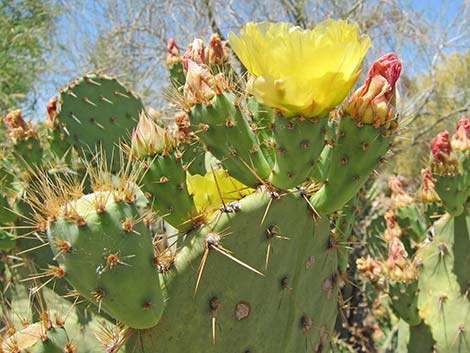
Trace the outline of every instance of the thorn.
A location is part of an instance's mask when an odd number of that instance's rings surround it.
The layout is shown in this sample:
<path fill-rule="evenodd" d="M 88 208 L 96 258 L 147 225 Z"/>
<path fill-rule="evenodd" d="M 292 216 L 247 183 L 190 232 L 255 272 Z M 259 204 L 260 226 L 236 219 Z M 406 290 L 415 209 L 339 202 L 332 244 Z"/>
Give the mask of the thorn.
<path fill-rule="evenodd" d="M 194 292 L 194 296 L 196 295 L 200 281 L 201 280 L 203 271 L 208 257 L 209 251 L 209 249 L 206 243 L 206 248 L 205 250 L 198 269 L 198 275 Z"/>
<path fill-rule="evenodd" d="M 218 252 L 225 256 L 244 267 L 261 276 L 264 277 L 265 275 L 261 272 L 252 267 L 240 260 L 230 254 L 224 249 L 219 246 L 211 244 L 209 244 L 209 248 Z"/>

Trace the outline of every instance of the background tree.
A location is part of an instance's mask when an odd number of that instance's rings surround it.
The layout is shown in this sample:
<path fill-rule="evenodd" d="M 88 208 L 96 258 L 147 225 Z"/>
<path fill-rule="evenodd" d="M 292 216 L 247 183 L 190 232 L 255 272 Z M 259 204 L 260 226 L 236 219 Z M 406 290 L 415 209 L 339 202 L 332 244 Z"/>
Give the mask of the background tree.
<path fill-rule="evenodd" d="M 47 60 L 49 55 L 53 55 L 51 49 L 48 45 L 48 37 L 52 33 L 55 11 L 50 1 L 44 0 L 0 0 L 0 115 L 4 115 L 11 108 L 21 105 L 30 110 L 34 109 L 38 93 L 34 90 L 36 82 L 47 69 Z"/>

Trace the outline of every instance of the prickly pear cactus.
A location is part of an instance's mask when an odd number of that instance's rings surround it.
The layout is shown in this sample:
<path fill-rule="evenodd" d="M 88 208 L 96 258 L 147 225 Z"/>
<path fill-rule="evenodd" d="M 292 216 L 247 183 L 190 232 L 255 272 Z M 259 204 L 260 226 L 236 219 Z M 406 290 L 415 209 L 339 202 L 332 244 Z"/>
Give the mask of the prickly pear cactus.
<path fill-rule="evenodd" d="M 470 351 L 467 338 L 466 328 L 470 323 L 467 313 L 470 308 L 470 304 L 467 297 L 468 285 L 470 280 L 468 268 L 465 264 L 470 250 L 470 234 L 469 230 L 470 218 L 467 210 L 457 217 L 453 217 L 447 214 L 434 224 L 434 236 L 433 241 L 418 252 L 417 256 L 421 259 L 422 263 L 420 270 L 418 306 L 421 316 L 426 324 L 430 327 L 438 352 L 446 353 L 455 352 L 461 353 Z"/>
<path fill-rule="evenodd" d="M 343 21 L 327 20 L 312 30 L 302 30 L 285 23 L 246 24 L 239 36 L 230 33 L 230 45 L 251 76 L 246 85 L 229 63 L 226 46 L 217 35 L 211 37 L 208 47 L 197 38 L 181 57 L 175 41 L 168 42 L 168 63 L 174 100 L 182 109 L 170 126 L 157 121 L 133 92 L 115 79 L 91 73 L 69 83 L 47 106 L 47 136 L 36 135 L 32 126 L 21 119 L 8 119 L 12 147 L 19 149 L 26 140 L 35 169 L 20 161 L 16 152 L 12 158 L 25 174 L 14 197 L 9 202 L 21 211 L 14 228 L 16 248 L 4 263 L 7 268 L 24 267 L 25 258 L 29 263 L 27 274 L 18 275 L 33 284 L 31 307 L 48 302 L 42 294 L 47 286 L 72 301 L 83 326 L 97 324 L 79 302 L 117 325 L 104 324 L 96 337 L 104 352 L 273 352 L 330 352 L 340 291 L 347 265 L 349 233 L 360 209 L 354 196 L 381 161 L 397 128 L 394 106 L 395 86 L 402 66 L 394 54 L 387 54 L 373 63 L 362 86 L 353 93 L 342 108 L 338 108 L 353 87 L 370 43 L 368 36 L 359 35 L 357 26 Z M 391 240 L 389 271 L 393 279 L 415 280 L 414 271 L 404 269 L 409 263 L 403 245 Z M 49 351 L 80 352 L 81 341 L 68 348 L 50 339 Z M 317 61 L 325 47 L 346 48 L 336 56 Z M 37 352 L 40 342 L 16 349 Z M 16 339 L 15 333 L 4 339 L 5 343 Z M 4 249 L 11 248 L 6 235 Z M 116 145 L 122 146 L 118 159 Z"/>

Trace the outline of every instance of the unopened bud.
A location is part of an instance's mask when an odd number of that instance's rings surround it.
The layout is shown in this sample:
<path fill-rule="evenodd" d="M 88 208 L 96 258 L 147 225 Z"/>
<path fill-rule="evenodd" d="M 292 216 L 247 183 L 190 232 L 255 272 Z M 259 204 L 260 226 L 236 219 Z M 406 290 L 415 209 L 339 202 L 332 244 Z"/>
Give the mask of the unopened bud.
<path fill-rule="evenodd" d="M 57 127 L 59 122 L 57 116 L 57 108 L 58 96 L 54 96 L 48 100 L 46 108 L 47 112 L 47 114 L 45 122 L 46 127 L 53 130 Z"/>
<path fill-rule="evenodd" d="M 132 143 L 131 152 L 132 156 L 140 159 L 157 154 L 164 154 L 170 146 L 168 135 L 164 129 L 160 127 L 150 118 L 145 113 L 141 113 L 139 121 L 132 135 Z"/>
<path fill-rule="evenodd" d="M 457 121 L 456 127 L 456 133 L 452 137 L 451 142 L 451 146 L 453 150 L 458 151 L 465 151 L 470 150 L 470 120 L 463 116 Z"/>
<path fill-rule="evenodd" d="M 401 181 L 395 176 L 391 176 L 388 182 L 388 186 L 391 192 L 391 198 L 392 208 L 399 209 L 405 207 L 413 202 L 413 198 L 409 194 L 404 191 Z"/>
<path fill-rule="evenodd" d="M 344 111 L 346 114 L 357 120 L 367 124 L 371 124 L 375 127 L 383 126 L 387 128 L 391 128 L 391 123 L 393 118 L 395 105 L 395 85 L 401 73 L 401 64 L 397 57 L 394 53 L 390 53 L 383 56 L 374 62 L 368 72 L 364 84 L 358 89 L 353 94 L 345 106 Z"/>
<path fill-rule="evenodd" d="M 175 40 L 171 37 L 168 41 L 167 48 L 167 56 L 166 63 L 169 67 L 171 65 L 182 61 L 182 59 L 180 55 L 180 52 Z"/>
<path fill-rule="evenodd" d="M 451 150 L 451 145 L 449 141 L 449 134 L 447 130 L 445 130 L 439 133 L 438 133 L 436 137 L 432 140 L 431 145 L 431 152 L 433 159 L 437 162 L 445 163 L 449 158 Z"/>
<path fill-rule="evenodd" d="M 384 237 L 387 242 L 391 242 L 394 238 L 398 238 L 402 236 L 402 231 L 397 221 L 396 216 L 393 210 L 390 210 L 385 213 L 384 218 L 386 222 L 386 226 L 387 226 L 384 232 Z"/>
<path fill-rule="evenodd" d="M 188 59 L 184 61 L 187 68 L 186 81 L 184 88 L 184 92 L 185 102 L 190 105 L 193 105 L 199 103 L 207 103 L 216 95 L 220 95 L 227 85 L 222 74 L 212 75 L 210 72 L 208 67 L 204 64 L 198 64 L 191 60 Z"/>
<path fill-rule="evenodd" d="M 228 55 L 226 51 L 225 44 L 221 39 L 219 35 L 213 34 L 210 39 L 209 43 L 209 47 L 207 49 L 207 63 L 209 66 L 216 65 L 225 65 L 228 61 Z"/>
<path fill-rule="evenodd" d="M 7 127 L 7 134 L 8 138 L 14 141 L 20 141 L 26 138 L 31 137 L 35 137 L 37 132 L 33 129 L 31 121 L 27 122 L 23 119 L 22 114 L 20 109 L 11 111 L 3 120 Z"/>
<path fill-rule="evenodd" d="M 424 203 L 430 203 L 438 201 L 440 199 L 435 189 L 435 183 L 434 185 L 435 180 L 432 176 L 431 170 L 429 167 L 421 170 L 421 184 L 419 189 L 417 195 L 418 200 Z"/>
<path fill-rule="evenodd" d="M 200 39 L 196 38 L 193 42 L 189 44 L 183 56 L 183 66 L 185 73 L 188 71 L 188 60 L 200 65 L 206 64 L 205 53 L 205 49 L 204 42 Z"/>

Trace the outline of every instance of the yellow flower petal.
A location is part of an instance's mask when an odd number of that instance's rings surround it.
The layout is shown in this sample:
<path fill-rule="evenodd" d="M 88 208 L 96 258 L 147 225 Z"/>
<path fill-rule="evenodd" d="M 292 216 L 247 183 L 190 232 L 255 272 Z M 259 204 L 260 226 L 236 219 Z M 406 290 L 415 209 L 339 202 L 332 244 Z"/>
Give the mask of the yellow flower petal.
<path fill-rule="evenodd" d="M 259 102 L 279 109 L 290 115 L 321 116 L 327 113 L 342 101 L 351 89 L 359 73 L 359 67 L 370 45 L 369 37 L 359 35 L 357 25 L 347 23 L 346 21 L 329 19 L 319 24 L 312 30 L 303 30 L 288 23 L 248 23 L 241 29 L 239 38 L 233 33 L 229 33 L 229 41 L 233 50 L 247 69 L 254 76 L 247 88 Z"/>
<path fill-rule="evenodd" d="M 193 195 L 193 199 L 197 210 L 200 212 L 216 208 L 222 205 L 222 199 L 224 203 L 229 203 L 233 201 L 238 200 L 255 191 L 254 189 L 249 188 L 235 179 L 229 176 L 228 172 L 222 169 L 218 169 L 213 172 L 215 173 L 209 172 L 203 176 L 196 174 L 187 176 L 187 182 L 188 192 Z M 219 186 L 220 192 L 217 188 L 217 184 Z"/>

